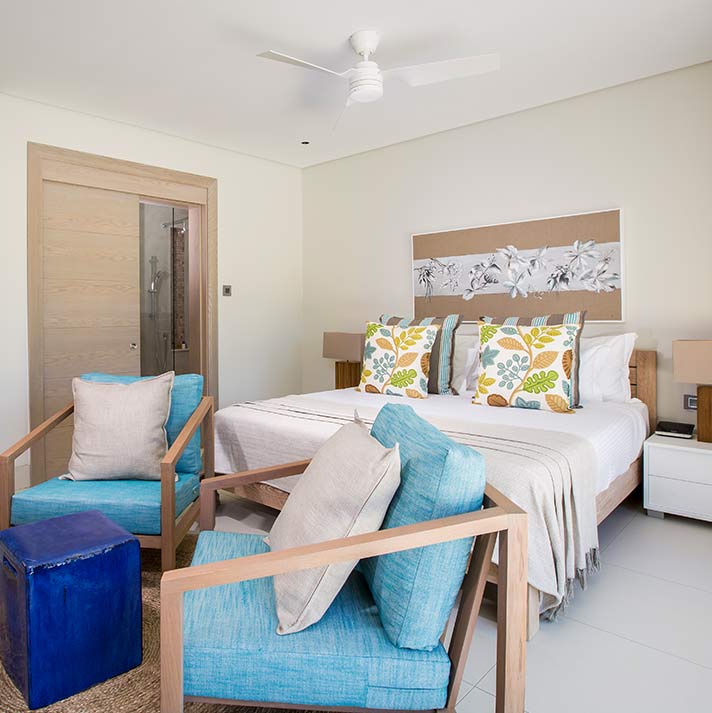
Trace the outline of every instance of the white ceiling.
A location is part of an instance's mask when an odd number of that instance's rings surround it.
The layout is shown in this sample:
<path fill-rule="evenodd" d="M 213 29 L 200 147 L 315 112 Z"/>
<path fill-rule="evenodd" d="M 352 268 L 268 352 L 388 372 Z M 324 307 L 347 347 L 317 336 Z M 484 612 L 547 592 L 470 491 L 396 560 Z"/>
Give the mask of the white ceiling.
<path fill-rule="evenodd" d="M 299 166 L 306 166 L 524 109 L 712 59 L 712 0 L 489 0 L 202 0 L 0 0 L 0 92 L 40 101 Z M 350 108 L 334 131 L 333 127 L 347 96 L 345 80 L 255 57 L 261 50 L 274 49 L 343 71 L 356 59 L 347 41 L 352 31 L 374 27 L 382 33 L 381 46 L 374 57 L 383 68 L 496 51 L 502 55 L 500 72 L 418 88 L 387 80 L 382 101 Z"/>

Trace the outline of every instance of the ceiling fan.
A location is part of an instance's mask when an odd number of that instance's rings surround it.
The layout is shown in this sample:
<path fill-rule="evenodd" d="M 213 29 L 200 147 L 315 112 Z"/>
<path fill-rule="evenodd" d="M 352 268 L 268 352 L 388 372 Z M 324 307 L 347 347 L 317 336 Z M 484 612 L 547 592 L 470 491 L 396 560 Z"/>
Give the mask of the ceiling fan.
<path fill-rule="evenodd" d="M 364 103 L 376 101 L 383 96 L 383 75 L 396 77 L 415 87 L 496 71 L 500 66 L 499 54 L 486 54 L 395 68 L 381 70 L 376 62 L 370 59 L 378 47 L 380 36 L 376 30 L 359 30 L 351 35 L 350 42 L 355 52 L 361 59 L 352 68 L 339 72 L 272 50 L 261 53 L 260 57 L 330 74 L 339 77 L 348 78 L 349 86 L 346 107 L 355 102 Z"/>

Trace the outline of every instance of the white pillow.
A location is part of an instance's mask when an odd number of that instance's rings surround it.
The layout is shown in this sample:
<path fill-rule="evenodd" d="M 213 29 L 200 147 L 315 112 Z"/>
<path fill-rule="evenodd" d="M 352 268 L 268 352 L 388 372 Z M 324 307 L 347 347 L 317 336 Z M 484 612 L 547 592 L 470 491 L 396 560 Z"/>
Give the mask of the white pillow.
<path fill-rule="evenodd" d="M 321 446 L 291 492 L 266 541 L 273 551 L 317 543 L 375 531 L 379 529 L 392 499 L 400 483 L 400 460 L 398 444 L 389 450 L 379 443 L 359 419 L 342 427 Z M 273 578 L 278 619 L 278 634 L 296 633 L 319 621 L 340 591 L 357 562 L 351 561 L 277 575 Z"/>
<path fill-rule="evenodd" d="M 165 428 L 170 410 L 174 372 L 169 372 L 158 377 L 136 381 L 128 384 L 91 382 L 75 377 L 72 382 L 74 405 L 74 424 L 72 453 L 68 468 L 69 473 L 61 479 L 79 480 L 105 480 L 128 479 L 161 480 L 160 462 L 167 452 L 167 438 Z"/>
<path fill-rule="evenodd" d="M 580 346 L 579 388 L 581 401 L 604 401 L 625 402 L 631 399 L 629 375 L 629 364 L 637 337 L 637 333 L 626 333 L 626 334 L 588 338 L 581 338 Z"/>
<path fill-rule="evenodd" d="M 461 393 L 470 392 L 476 389 L 477 376 L 479 365 L 479 355 L 480 353 L 479 346 L 468 349 L 467 368 L 466 366 L 464 388 Z"/>
<path fill-rule="evenodd" d="M 459 328 L 454 337 L 453 368 L 452 387 L 460 394 L 470 388 L 468 379 L 471 378 L 471 372 L 476 372 L 477 364 L 479 357 L 479 334 L 461 334 Z"/>

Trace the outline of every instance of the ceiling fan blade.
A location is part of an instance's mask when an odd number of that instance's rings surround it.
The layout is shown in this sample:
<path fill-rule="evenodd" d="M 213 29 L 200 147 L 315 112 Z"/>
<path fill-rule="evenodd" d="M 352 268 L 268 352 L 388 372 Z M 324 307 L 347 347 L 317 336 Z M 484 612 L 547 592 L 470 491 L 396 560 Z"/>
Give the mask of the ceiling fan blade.
<path fill-rule="evenodd" d="M 347 74 L 349 70 L 340 73 L 330 69 L 308 62 L 290 56 L 276 51 L 270 50 L 259 54 L 257 56 L 289 64 L 300 67 L 328 73 L 340 77 Z"/>
<path fill-rule="evenodd" d="M 338 116 L 332 128 L 332 131 L 335 131 L 340 123 L 347 109 L 351 106 L 353 102 L 351 100 L 348 96 L 345 104 Z"/>
<path fill-rule="evenodd" d="M 411 86 L 421 86 L 495 71 L 500 68 L 500 57 L 498 53 L 493 53 L 434 62 L 385 70 L 390 75 L 397 76 Z"/>

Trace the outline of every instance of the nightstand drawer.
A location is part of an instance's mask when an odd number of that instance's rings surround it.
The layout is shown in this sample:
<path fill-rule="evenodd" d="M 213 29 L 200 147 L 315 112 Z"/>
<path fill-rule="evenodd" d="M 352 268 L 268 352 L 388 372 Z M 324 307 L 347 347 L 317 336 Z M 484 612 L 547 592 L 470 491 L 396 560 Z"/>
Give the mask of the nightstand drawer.
<path fill-rule="evenodd" d="M 647 466 L 648 473 L 652 476 L 660 476 L 709 485 L 712 486 L 712 453 L 705 451 L 696 452 L 676 447 L 669 447 L 651 446 L 648 450 L 647 455 L 648 459 Z"/>
<path fill-rule="evenodd" d="M 649 509 L 712 520 L 712 485 L 708 485 L 665 478 L 649 475 L 646 484 L 645 507 Z"/>

